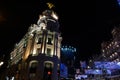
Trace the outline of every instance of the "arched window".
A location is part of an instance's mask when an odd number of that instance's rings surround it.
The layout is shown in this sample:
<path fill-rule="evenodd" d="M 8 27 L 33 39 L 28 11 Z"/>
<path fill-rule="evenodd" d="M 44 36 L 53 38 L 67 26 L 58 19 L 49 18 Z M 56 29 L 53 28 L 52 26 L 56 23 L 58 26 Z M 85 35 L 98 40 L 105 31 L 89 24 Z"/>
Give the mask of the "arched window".
<path fill-rule="evenodd" d="M 43 76 L 44 80 L 52 80 L 52 73 L 54 65 L 53 62 L 49 61 L 45 61 L 44 64 L 44 78 Z"/>
<path fill-rule="evenodd" d="M 29 71 L 30 75 L 29 76 L 30 80 L 34 80 L 34 79 L 36 76 L 36 72 L 38 65 L 38 61 L 34 60 L 32 60 L 31 62 L 30 60 L 29 67 Z"/>
<path fill-rule="evenodd" d="M 36 73 L 36 70 L 38 65 L 38 61 L 34 60 L 32 61 L 30 61 L 29 70 L 30 68 L 30 73 Z"/>

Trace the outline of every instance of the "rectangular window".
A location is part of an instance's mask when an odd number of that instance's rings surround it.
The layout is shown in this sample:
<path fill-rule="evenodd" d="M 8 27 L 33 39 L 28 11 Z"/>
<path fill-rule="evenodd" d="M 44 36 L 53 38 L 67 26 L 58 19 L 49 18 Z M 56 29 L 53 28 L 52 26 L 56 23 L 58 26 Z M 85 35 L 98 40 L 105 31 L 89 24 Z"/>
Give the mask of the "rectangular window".
<path fill-rule="evenodd" d="M 37 45 L 38 43 L 39 45 L 42 41 L 42 38 L 39 38 L 38 41 Z"/>
<path fill-rule="evenodd" d="M 51 56 L 51 49 L 49 48 L 47 48 L 47 55 L 50 56 Z"/>
<path fill-rule="evenodd" d="M 30 80 L 33 80 L 35 78 L 36 74 L 34 73 L 30 73 Z"/>
<path fill-rule="evenodd" d="M 34 63 L 31 63 L 30 69 L 30 73 L 35 73 L 37 68 L 38 64 L 37 62 L 32 62 Z"/>
<path fill-rule="evenodd" d="M 52 44 L 52 38 L 48 38 L 48 40 L 47 44 Z"/>
<path fill-rule="evenodd" d="M 26 47 L 26 43 L 24 43 L 23 46 L 24 49 Z"/>
<path fill-rule="evenodd" d="M 39 54 L 41 49 L 39 48 L 37 48 L 37 54 Z"/>

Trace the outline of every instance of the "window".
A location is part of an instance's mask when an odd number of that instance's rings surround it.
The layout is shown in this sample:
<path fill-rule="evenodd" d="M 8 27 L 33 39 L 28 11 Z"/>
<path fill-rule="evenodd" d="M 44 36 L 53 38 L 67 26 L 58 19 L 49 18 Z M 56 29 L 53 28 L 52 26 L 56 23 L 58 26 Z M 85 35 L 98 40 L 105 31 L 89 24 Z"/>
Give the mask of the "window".
<path fill-rule="evenodd" d="M 38 62 L 37 61 L 34 61 L 30 62 L 30 73 L 36 73 L 37 65 L 38 67 Z"/>
<path fill-rule="evenodd" d="M 52 80 L 52 75 L 53 63 L 48 61 L 45 61 L 44 66 L 44 74 L 43 79 L 46 80 Z"/>
<path fill-rule="evenodd" d="M 39 48 L 37 48 L 37 54 L 39 54 L 41 49 Z"/>
<path fill-rule="evenodd" d="M 49 48 L 47 48 L 47 56 L 51 56 L 51 49 Z"/>
<path fill-rule="evenodd" d="M 50 63 L 45 63 L 45 67 L 48 68 L 52 68 L 52 64 Z"/>
<path fill-rule="evenodd" d="M 52 44 L 52 38 L 48 38 L 48 40 L 47 44 Z"/>
<path fill-rule="evenodd" d="M 30 73 L 30 80 L 34 80 L 35 76 L 36 76 L 35 73 Z"/>
<path fill-rule="evenodd" d="M 37 45 L 38 43 L 39 45 L 42 41 L 42 38 L 39 38 L 38 41 Z"/>
<path fill-rule="evenodd" d="M 23 48 L 27 47 L 26 46 L 26 43 L 24 43 Z"/>
<path fill-rule="evenodd" d="M 37 62 L 33 62 L 31 65 L 31 68 L 36 68 L 37 66 Z"/>

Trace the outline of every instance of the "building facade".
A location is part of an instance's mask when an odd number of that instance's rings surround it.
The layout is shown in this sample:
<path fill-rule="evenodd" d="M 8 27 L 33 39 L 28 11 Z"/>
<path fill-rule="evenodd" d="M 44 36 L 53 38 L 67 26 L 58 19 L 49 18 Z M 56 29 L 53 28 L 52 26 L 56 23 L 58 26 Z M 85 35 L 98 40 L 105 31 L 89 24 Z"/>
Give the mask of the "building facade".
<path fill-rule="evenodd" d="M 74 78 L 75 72 L 75 65 L 76 67 L 75 63 L 75 59 L 76 55 L 75 57 L 76 53 L 76 48 L 72 46 L 69 46 L 65 45 L 61 47 L 61 63 L 63 63 L 67 68 L 67 77 L 70 78 Z M 62 74 L 62 71 L 61 72 Z"/>
<path fill-rule="evenodd" d="M 28 31 L 22 39 L 17 43 L 12 51 L 11 50 L 9 64 L 7 73 L 6 74 L 6 79 L 9 80 L 58 80 L 59 76 L 58 73 L 60 69 L 59 70 L 60 62 L 60 51 L 62 38 L 60 34 L 59 27 L 58 17 L 56 13 L 52 10 L 51 9 L 49 10 L 45 10 L 39 17 L 37 24 L 34 24 L 29 27 Z"/>
<path fill-rule="evenodd" d="M 119 55 L 120 51 L 120 27 L 116 27 L 112 30 L 111 34 L 112 33 L 113 38 L 109 41 L 103 42 L 101 45 L 102 50 L 100 51 L 102 51 L 102 55 L 101 59 L 104 61 L 110 61 L 119 62 L 120 60 L 120 53 Z"/>

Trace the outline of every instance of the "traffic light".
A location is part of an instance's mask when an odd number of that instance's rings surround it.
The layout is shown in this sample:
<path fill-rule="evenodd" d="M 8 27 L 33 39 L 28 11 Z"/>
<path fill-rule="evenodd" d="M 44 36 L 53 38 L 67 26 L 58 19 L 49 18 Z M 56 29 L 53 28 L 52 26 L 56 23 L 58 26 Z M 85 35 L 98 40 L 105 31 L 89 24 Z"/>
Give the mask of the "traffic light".
<path fill-rule="evenodd" d="M 52 70 L 49 68 L 45 68 L 44 71 L 44 80 L 52 80 Z"/>
<path fill-rule="evenodd" d="M 47 80 L 51 80 L 52 78 L 52 73 L 53 72 L 49 71 L 47 73 Z"/>
<path fill-rule="evenodd" d="M 51 75 L 51 73 L 52 72 L 48 71 L 48 75 Z"/>
<path fill-rule="evenodd" d="M 43 80 L 52 80 L 52 64 L 50 63 L 45 63 L 44 72 Z"/>

